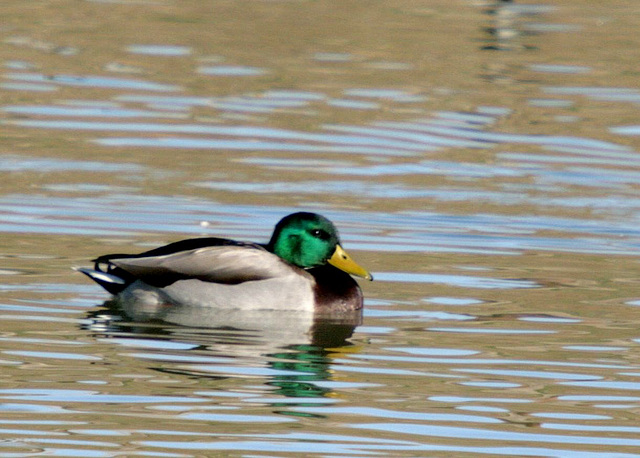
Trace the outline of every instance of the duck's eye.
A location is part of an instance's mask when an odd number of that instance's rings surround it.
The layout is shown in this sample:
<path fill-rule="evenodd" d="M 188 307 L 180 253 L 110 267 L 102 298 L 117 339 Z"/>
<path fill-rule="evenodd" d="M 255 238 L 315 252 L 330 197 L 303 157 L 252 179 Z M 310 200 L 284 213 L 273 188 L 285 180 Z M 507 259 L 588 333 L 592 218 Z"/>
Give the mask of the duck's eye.
<path fill-rule="evenodd" d="M 329 233 L 321 229 L 314 229 L 310 231 L 311 235 L 321 240 L 328 240 L 331 238 L 330 237 Z"/>

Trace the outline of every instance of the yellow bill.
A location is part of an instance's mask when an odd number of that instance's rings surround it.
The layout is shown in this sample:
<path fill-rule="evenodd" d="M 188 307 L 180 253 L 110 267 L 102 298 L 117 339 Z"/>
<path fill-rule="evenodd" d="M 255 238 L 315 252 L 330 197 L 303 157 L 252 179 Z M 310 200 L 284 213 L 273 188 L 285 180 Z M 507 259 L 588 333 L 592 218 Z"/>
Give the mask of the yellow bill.
<path fill-rule="evenodd" d="M 343 249 L 340 245 L 337 245 L 334 253 L 328 262 L 335 267 L 347 273 L 364 278 L 371 281 L 373 280 L 372 275 L 366 270 L 355 262 Z"/>

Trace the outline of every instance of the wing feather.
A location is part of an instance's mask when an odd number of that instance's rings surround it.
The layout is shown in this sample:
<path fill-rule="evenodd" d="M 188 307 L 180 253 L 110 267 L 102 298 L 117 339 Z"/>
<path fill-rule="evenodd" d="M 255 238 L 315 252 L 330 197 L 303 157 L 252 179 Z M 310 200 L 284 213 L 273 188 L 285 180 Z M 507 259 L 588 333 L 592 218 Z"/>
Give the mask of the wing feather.
<path fill-rule="evenodd" d="M 272 253 L 257 245 L 220 245 L 203 247 L 154 256 L 111 258 L 107 261 L 146 283 L 156 286 L 170 284 L 180 279 L 193 278 L 216 283 L 235 284 L 247 281 L 261 280 L 280 277 L 297 273 L 304 275 L 309 275 L 303 270 L 291 265 Z"/>

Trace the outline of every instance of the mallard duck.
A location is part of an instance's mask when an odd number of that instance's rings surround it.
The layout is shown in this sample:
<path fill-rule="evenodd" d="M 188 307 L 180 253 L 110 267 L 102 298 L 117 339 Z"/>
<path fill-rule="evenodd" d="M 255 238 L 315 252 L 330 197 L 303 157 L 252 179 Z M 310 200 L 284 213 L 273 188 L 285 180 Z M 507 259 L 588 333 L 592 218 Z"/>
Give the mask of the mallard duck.
<path fill-rule="evenodd" d="M 372 280 L 372 276 L 355 262 L 341 247 L 337 230 L 331 221 L 315 213 L 299 212 L 284 217 L 275 227 L 272 237 L 266 245 L 219 238 L 199 238 L 183 240 L 138 254 L 111 254 L 101 256 L 94 260 L 94 268 L 77 268 L 128 307 L 158 310 L 175 305 L 243 310 L 324 310 L 332 314 L 362 309 L 363 299 L 360 287 L 349 274 Z"/>

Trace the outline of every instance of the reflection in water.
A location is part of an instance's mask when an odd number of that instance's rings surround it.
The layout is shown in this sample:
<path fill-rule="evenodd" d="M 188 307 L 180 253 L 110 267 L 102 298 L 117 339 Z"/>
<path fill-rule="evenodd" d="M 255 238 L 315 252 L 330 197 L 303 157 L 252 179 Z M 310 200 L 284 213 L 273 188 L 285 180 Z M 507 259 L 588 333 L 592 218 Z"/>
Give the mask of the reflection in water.
<path fill-rule="evenodd" d="M 497 51 L 514 50 L 519 49 L 521 46 L 519 39 L 521 32 L 517 27 L 518 13 L 512 8 L 513 2 L 510 0 L 495 0 L 487 2 L 485 12 L 491 19 L 491 24 L 487 26 L 484 30 L 487 36 L 486 40 L 487 44 L 483 45 L 480 49 Z"/>
<path fill-rule="evenodd" d="M 519 82 L 515 75 L 521 65 L 521 60 L 516 60 L 514 56 L 526 52 L 537 51 L 538 47 L 529 41 L 525 41 L 527 37 L 540 33 L 550 27 L 557 31 L 566 31 L 572 28 L 555 24 L 551 25 L 543 23 L 543 15 L 554 10 L 554 6 L 531 4 L 521 4 L 511 0 L 488 0 L 479 2 L 484 9 L 487 24 L 482 30 L 483 34 L 481 50 L 486 51 L 492 51 L 483 68 L 482 78 L 496 84 L 515 84 Z M 588 72 L 590 68 L 584 67 L 583 71 Z"/>
<path fill-rule="evenodd" d="M 267 70 L 259 68 L 240 66 L 221 66 L 204 66 L 199 68 L 198 72 L 205 75 L 234 77 L 245 76 L 259 76 L 267 73 Z"/>
<path fill-rule="evenodd" d="M 248 312 L 224 311 L 195 307 L 176 306 L 175 313 L 162 315 L 162 322 L 142 313 L 138 318 L 146 321 L 127 321 L 114 301 L 107 301 L 102 309 L 88 313 L 89 324 L 82 326 L 93 332 L 96 337 L 127 347 L 145 351 L 129 355 L 153 364 L 153 369 L 165 373 L 186 375 L 192 377 L 220 380 L 230 377 L 263 378 L 265 386 L 273 387 L 272 395 L 290 398 L 324 398 L 334 391 L 320 382 L 329 382 L 333 377 L 330 367 L 336 354 L 342 352 L 341 348 L 353 347 L 347 341 L 362 320 L 362 310 L 353 311 L 350 315 L 336 317 L 314 316 L 313 313 L 269 310 Z M 272 404 L 277 407 L 284 401 L 278 397 Z M 311 415 L 299 413 L 294 415 Z"/>
<path fill-rule="evenodd" d="M 102 88 L 122 89 L 156 91 L 180 91 L 179 86 L 168 85 L 140 80 L 121 78 L 98 76 L 70 75 L 56 75 L 52 76 L 35 73 L 6 73 L 4 78 L 14 81 L 19 81 L 29 83 L 49 83 L 62 86 L 72 86 Z"/>
<path fill-rule="evenodd" d="M 160 56 L 184 56 L 192 54 L 192 49 L 186 46 L 155 45 L 130 45 L 125 49 L 129 52 L 135 54 L 153 55 Z"/>
<path fill-rule="evenodd" d="M 320 346 L 296 345 L 285 349 L 281 352 L 268 354 L 268 358 L 274 358 L 270 365 L 272 369 L 291 371 L 291 375 L 285 375 L 275 376 L 267 385 L 277 388 L 273 393 L 288 398 L 317 398 L 329 396 L 334 390 L 319 385 L 315 382 L 329 381 L 333 378 L 330 369 L 332 358 L 331 353 Z M 290 403 L 283 403 L 283 400 L 276 398 L 272 406 L 293 405 Z M 294 405 L 300 406 L 310 405 L 302 400 Z M 288 415 L 301 415 L 296 412 L 281 412 Z"/>
<path fill-rule="evenodd" d="M 359 218 L 373 227 L 361 223 L 353 227 L 345 226 L 345 242 L 356 249 L 392 252 L 516 254 L 528 250 L 610 254 L 639 254 L 640 231 L 634 220 L 547 216 L 540 214 L 519 216 L 486 212 L 479 214 L 451 214 L 415 210 L 392 213 L 359 211 Z M 88 185 L 72 190 L 85 192 L 93 190 L 100 194 L 77 197 L 25 194 L 0 196 L 0 208 L 5 215 L 0 227 L 5 232 L 55 234 L 77 234 L 106 236 L 138 234 L 142 232 L 191 234 L 200 235 L 212 233 L 200 223 L 216 219 L 216 232 L 243 239 L 257 239 L 272 227 L 273 221 L 292 208 L 283 206 L 225 204 L 197 198 L 137 195 L 130 193 L 102 193 L 104 188 Z M 529 196 L 517 193 L 465 191 L 446 189 L 433 192 L 447 202 L 467 201 L 473 198 L 477 203 L 484 199 L 492 203 L 515 204 L 529 203 L 547 207 L 588 208 L 603 211 L 613 208 L 633 212 L 640 208 L 640 199 L 633 193 L 557 197 Z M 575 181 L 603 184 L 631 182 L 640 175 L 633 171 L 582 168 Z M 329 217 L 346 224 L 354 220 L 350 211 L 326 211 Z M 421 282 L 457 281 L 456 276 L 435 275 L 416 277 Z M 48 167 L 84 168 L 74 162 L 35 161 Z M 567 179 L 567 172 L 553 177 L 544 173 L 546 179 Z M 170 219 L 166 213 L 167 207 L 172 209 Z M 337 189 L 354 189 L 348 186 Z M 15 166 L 7 163 L 9 169 Z"/>

